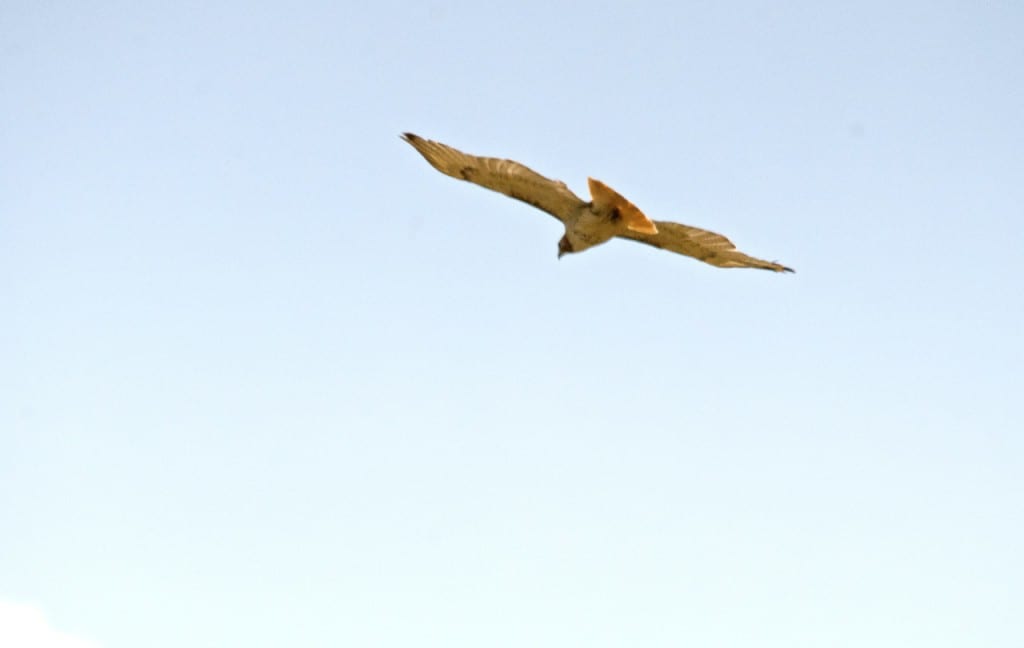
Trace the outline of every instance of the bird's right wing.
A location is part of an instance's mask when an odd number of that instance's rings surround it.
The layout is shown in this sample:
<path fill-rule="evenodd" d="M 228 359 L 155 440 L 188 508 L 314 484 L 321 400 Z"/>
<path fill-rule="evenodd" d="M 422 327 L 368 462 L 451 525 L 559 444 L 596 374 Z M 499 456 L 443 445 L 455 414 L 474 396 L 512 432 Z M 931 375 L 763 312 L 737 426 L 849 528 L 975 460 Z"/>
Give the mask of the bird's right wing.
<path fill-rule="evenodd" d="M 564 223 L 586 203 L 577 196 L 562 182 L 549 179 L 519 163 L 511 160 L 470 155 L 438 142 L 424 139 L 411 133 L 405 133 L 402 138 L 414 147 L 432 166 L 443 173 L 458 179 L 465 180 L 522 201 L 551 214 Z"/>
<path fill-rule="evenodd" d="M 793 272 L 793 270 L 780 264 L 755 258 L 738 251 L 729 239 L 719 234 L 698 228 L 671 222 L 655 221 L 657 234 L 649 234 L 627 231 L 619 236 L 688 256 L 693 257 L 712 265 L 725 268 L 756 268 L 780 272 Z"/>

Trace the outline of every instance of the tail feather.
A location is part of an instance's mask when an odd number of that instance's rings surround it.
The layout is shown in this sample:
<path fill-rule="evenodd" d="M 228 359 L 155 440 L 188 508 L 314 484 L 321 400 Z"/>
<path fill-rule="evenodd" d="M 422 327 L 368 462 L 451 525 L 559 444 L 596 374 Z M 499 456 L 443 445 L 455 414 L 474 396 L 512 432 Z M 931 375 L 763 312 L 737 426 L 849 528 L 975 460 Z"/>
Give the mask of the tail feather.
<path fill-rule="evenodd" d="M 622 220 L 623 225 L 629 230 L 647 234 L 656 234 L 658 230 L 654 222 L 650 219 L 637 207 L 623 196 L 600 181 L 593 178 L 588 178 L 588 183 L 593 203 L 599 211 L 608 211 L 612 213 L 617 213 Z"/>

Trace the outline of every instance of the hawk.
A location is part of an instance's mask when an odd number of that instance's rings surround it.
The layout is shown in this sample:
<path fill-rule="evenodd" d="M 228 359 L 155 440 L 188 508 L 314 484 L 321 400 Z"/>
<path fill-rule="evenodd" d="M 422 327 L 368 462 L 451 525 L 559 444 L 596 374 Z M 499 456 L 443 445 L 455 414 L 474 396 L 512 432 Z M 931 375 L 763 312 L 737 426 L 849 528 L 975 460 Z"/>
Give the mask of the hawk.
<path fill-rule="evenodd" d="M 738 251 L 728 238 L 715 233 L 679 223 L 651 220 L 637 207 L 617 192 L 595 178 L 588 178 L 591 201 L 587 202 L 575 195 L 563 182 L 552 180 L 515 161 L 470 155 L 441 143 L 425 139 L 411 133 L 404 133 L 402 138 L 416 149 L 434 168 L 447 175 L 476 184 L 527 203 L 556 217 L 565 226 L 565 233 L 558 244 L 558 258 L 568 253 L 576 253 L 601 244 L 615 237 L 624 238 L 695 258 L 717 267 L 730 268 L 756 268 L 778 272 L 794 272 L 789 267 L 755 258 Z"/>

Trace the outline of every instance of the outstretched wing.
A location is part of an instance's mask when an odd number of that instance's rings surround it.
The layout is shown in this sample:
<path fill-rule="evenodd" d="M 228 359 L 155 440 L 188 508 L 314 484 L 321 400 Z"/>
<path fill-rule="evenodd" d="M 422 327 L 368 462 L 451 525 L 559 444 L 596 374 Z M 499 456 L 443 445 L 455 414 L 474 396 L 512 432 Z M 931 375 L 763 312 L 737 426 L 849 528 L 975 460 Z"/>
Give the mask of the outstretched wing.
<path fill-rule="evenodd" d="M 436 169 L 450 176 L 471 182 L 522 201 L 551 214 L 564 223 L 586 203 L 578 197 L 562 182 L 549 179 L 514 161 L 495 158 L 473 156 L 438 142 L 424 139 L 411 133 L 405 133 L 402 138 L 414 147 Z"/>
<path fill-rule="evenodd" d="M 693 257 L 712 265 L 725 268 L 756 268 L 781 272 L 794 272 L 793 270 L 780 264 L 755 258 L 738 251 L 730 240 L 718 234 L 698 228 L 671 222 L 655 221 L 658 232 L 654 234 L 646 234 L 630 231 L 623 232 L 620 236 L 677 253 Z"/>

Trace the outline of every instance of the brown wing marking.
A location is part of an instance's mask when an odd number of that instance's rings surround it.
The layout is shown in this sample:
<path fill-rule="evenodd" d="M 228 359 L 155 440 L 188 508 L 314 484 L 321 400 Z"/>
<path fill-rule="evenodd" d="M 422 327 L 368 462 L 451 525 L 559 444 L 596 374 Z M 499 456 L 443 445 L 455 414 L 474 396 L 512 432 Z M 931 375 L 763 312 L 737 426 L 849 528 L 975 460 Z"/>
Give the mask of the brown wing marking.
<path fill-rule="evenodd" d="M 425 139 L 411 133 L 406 133 L 401 137 L 416 149 L 433 167 L 447 175 L 476 184 L 524 202 L 553 215 L 564 223 L 584 206 L 585 202 L 573 193 L 563 182 L 552 180 L 517 162 L 511 160 L 470 155 L 441 143 Z"/>
<path fill-rule="evenodd" d="M 652 235 L 631 232 L 621 235 L 626 238 L 656 247 L 696 258 L 714 266 L 726 268 L 755 268 L 781 272 L 795 272 L 791 269 L 778 263 L 755 258 L 738 251 L 729 239 L 719 234 L 698 228 L 671 222 L 656 221 L 659 233 Z"/>

